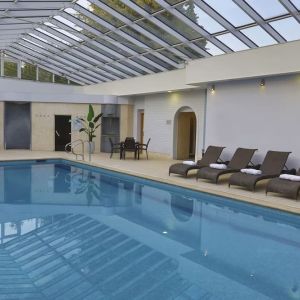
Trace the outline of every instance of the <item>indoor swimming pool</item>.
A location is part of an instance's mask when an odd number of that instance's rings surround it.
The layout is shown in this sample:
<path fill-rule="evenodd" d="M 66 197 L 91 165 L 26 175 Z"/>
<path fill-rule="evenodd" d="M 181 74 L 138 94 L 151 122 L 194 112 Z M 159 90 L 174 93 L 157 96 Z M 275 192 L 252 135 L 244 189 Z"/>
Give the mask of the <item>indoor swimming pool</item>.
<path fill-rule="evenodd" d="M 203 193 L 64 160 L 0 162 L 0 299 L 4 299 L 107 300 L 161 299 L 192 300 L 278 299 L 287 300 L 300 299 L 300 216 Z"/>

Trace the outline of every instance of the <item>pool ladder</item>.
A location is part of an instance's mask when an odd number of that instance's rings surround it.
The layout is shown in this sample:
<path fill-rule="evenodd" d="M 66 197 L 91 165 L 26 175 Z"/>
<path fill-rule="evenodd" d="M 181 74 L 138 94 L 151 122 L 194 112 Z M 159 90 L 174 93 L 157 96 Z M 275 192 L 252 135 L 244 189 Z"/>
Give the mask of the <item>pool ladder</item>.
<path fill-rule="evenodd" d="M 84 159 L 84 141 L 80 139 L 79 139 L 65 145 L 65 152 L 67 153 L 71 153 L 75 155 L 76 159 L 77 161 L 80 156 L 83 161 Z M 78 149 L 78 146 L 81 146 L 81 152 L 77 152 L 76 153 L 75 148 Z"/>

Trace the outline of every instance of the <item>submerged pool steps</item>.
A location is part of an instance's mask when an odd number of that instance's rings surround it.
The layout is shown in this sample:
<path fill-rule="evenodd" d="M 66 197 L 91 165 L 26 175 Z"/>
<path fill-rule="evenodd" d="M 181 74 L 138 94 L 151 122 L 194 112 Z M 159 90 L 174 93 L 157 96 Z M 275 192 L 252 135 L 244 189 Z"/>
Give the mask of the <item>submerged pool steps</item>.
<path fill-rule="evenodd" d="M 37 289 L 35 293 L 40 293 L 41 299 L 51 299 L 60 300 L 71 299 L 75 300 L 90 299 L 127 299 L 129 294 L 131 299 L 154 299 L 160 295 L 179 300 L 193 285 L 179 275 L 177 262 L 171 258 L 105 225 L 84 215 L 67 215 L 13 240 L 2 246 L 4 251 L 12 262 L 23 272 L 27 274 L 29 282 Z"/>

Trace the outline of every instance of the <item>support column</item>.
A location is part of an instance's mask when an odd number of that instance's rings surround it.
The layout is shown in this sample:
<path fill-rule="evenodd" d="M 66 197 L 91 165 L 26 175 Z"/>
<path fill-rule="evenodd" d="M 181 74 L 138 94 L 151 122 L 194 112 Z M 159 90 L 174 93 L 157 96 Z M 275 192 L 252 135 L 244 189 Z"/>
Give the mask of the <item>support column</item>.
<path fill-rule="evenodd" d="M 120 140 L 123 141 L 124 141 L 126 137 L 133 137 L 133 105 L 123 104 L 121 105 L 120 106 Z"/>

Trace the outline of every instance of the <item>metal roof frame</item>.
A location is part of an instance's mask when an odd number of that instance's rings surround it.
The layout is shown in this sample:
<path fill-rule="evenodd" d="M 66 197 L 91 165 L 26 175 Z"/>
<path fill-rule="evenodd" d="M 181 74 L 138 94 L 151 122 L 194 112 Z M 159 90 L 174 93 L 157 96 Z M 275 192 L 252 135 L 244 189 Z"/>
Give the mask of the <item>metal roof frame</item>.
<path fill-rule="evenodd" d="M 233 53 L 231 46 L 219 40 L 218 36 L 230 33 L 249 48 L 258 48 L 257 44 L 243 33 L 243 29 L 259 26 L 279 44 L 287 41 L 269 23 L 277 19 L 294 18 L 300 24 L 300 13 L 290 0 L 278 0 L 288 12 L 270 19 L 265 19 L 251 6 L 244 0 L 232 0 L 253 22 L 236 27 L 204 0 L 184 0 L 180 1 L 162 0 L 153 0 L 160 7 L 154 12 L 150 12 L 145 7 L 139 6 L 134 0 L 119 0 L 127 7 L 136 12 L 139 17 L 134 20 L 110 6 L 110 0 L 90 0 L 86 2 L 95 5 L 101 10 L 119 22 L 122 26 L 117 26 L 82 5 L 80 0 L 51 0 L 47 1 L 37 0 L 0 1 L 0 50 L 13 57 L 49 70 L 55 74 L 65 77 L 80 84 L 91 84 L 122 79 L 176 69 L 183 68 L 186 62 L 194 58 L 204 58 L 213 55 L 196 42 L 203 40 L 210 42 L 218 49 L 224 53 Z M 224 30 L 212 34 L 178 9 L 190 3 L 204 12 L 222 26 Z M 199 38 L 189 39 L 184 34 L 181 28 L 174 28 L 157 17 L 165 12 L 173 16 L 194 32 L 199 34 Z M 158 37 L 152 29 L 139 25 L 144 21 L 151 22 L 157 29 L 162 31 L 162 35 Z M 168 40 L 163 38 L 163 32 L 176 41 L 171 44 Z M 81 17 L 73 16 L 67 9 L 71 9 Z M 99 24 L 101 28 L 93 27 L 91 21 Z M 132 35 L 129 30 L 134 30 L 137 35 Z M 102 26 L 106 31 L 101 32 Z"/>

